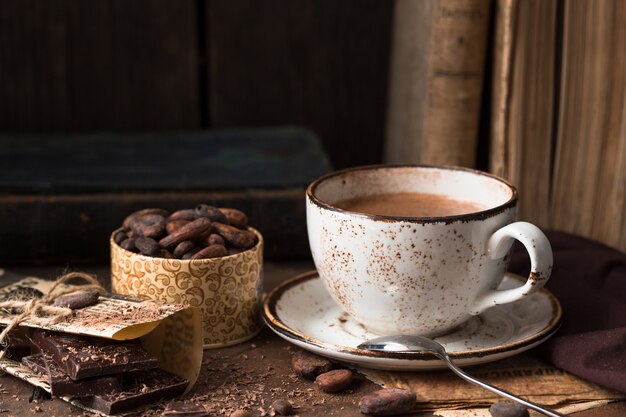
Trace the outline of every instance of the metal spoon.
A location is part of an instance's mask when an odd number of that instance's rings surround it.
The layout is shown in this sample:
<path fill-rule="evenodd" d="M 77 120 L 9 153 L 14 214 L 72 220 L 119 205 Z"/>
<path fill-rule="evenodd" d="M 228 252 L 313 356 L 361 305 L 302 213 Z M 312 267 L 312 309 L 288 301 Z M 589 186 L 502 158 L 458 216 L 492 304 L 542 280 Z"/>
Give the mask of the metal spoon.
<path fill-rule="evenodd" d="M 463 371 L 453 363 L 443 346 L 437 342 L 428 338 L 414 335 L 397 335 L 395 336 L 384 336 L 368 340 L 358 346 L 357 348 L 377 351 L 406 352 L 425 352 L 433 355 L 444 361 L 451 370 L 460 377 L 468 381 L 500 395 L 504 397 L 517 402 L 544 415 L 554 417 L 566 417 L 562 414 L 542 407 L 532 402 L 525 400 L 506 391 L 479 380 Z"/>

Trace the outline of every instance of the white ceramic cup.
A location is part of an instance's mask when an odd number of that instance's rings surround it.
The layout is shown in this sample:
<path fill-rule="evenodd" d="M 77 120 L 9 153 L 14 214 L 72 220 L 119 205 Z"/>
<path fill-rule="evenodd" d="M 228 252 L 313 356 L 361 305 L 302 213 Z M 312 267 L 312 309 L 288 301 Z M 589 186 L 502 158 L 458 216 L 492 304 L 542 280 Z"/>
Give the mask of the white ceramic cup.
<path fill-rule="evenodd" d="M 372 332 L 383 335 L 400 334 L 438 335 L 450 331 L 473 315 L 477 315 L 491 306 L 513 302 L 533 293 L 543 286 L 549 277 L 552 269 L 552 250 L 547 238 L 536 226 L 526 222 L 515 222 L 518 197 L 515 188 L 504 180 L 483 172 L 463 168 L 427 166 L 389 166 L 382 165 L 348 169 L 329 174 L 314 181 L 307 189 L 306 198 L 309 243 L 317 270 L 331 296 L 346 312 Z M 438 194 L 457 199 L 478 203 L 486 208 L 482 211 L 454 216 L 425 218 L 384 216 L 352 212 L 336 207 L 336 202 L 357 197 L 406 192 Z M 521 287 L 507 290 L 497 290 L 508 265 L 508 254 L 514 240 L 519 240 L 530 254 L 531 274 Z"/>

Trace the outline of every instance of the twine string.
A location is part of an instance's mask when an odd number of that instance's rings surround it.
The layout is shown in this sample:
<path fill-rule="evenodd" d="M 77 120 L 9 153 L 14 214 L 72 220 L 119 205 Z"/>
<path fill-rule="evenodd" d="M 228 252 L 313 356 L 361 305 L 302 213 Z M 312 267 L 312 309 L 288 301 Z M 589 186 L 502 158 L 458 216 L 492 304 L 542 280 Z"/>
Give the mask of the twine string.
<path fill-rule="evenodd" d="M 32 316 L 39 316 L 40 312 L 50 317 L 48 323 L 55 324 L 72 314 L 72 309 L 65 307 L 61 307 L 50 305 L 55 299 L 61 296 L 81 291 L 90 290 L 95 290 L 101 293 L 105 291 L 98 281 L 91 275 L 83 272 L 70 272 L 58 278 L 48 292 L 40 298 L 34 298 L 26 301 L 12 300 L 0 302 L 0 308 L 19 308 L 23 311 L 13 319 L 0 334 L 0 345 L 6 345 L 5 340 L 10 332 L 21 323 Z M 61 284 L 75 278 L 82 279 L 89 284 L 72 287 L 60 288 Z M 0 360 L 5 355 L 6 348 L 0 352 Z"/>

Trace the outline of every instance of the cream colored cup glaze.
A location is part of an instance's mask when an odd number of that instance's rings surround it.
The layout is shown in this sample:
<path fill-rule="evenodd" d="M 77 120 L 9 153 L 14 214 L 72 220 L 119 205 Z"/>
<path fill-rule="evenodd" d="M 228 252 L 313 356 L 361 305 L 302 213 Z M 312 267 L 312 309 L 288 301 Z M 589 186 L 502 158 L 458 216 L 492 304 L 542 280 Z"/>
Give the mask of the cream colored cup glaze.
<path fill-rule="evenodd" d="M 552 251 L 547 238 L 536 226 L 525 222 L 516 222 L 517 191 L 510 184 L 489 174 L 462 168 L 422 166 L 370 166 L 341 171 L 319 178 L 308 187 L 306 199 L 308 235 L 314 261 L 319 274 L 332 297 L 346 312 L 373 332 L 380 334 L 418 334 L 431 336 L 444 333 L 492 306 L 516 301 L 541 288 L 550 276 L 552 265 Z M 417 192 L 438 194 L 481 203 L 489 207 L 484 211 L 458 216 L 427 218 L 406 218 L 370 215 L 338 209 L 333 204 L 349 198 L 396 192 Z M 519 240 L 531 255 L 531 273 L 526 283 L 517 289 L 497 291 L 508 264 L 508 253 L 515 238 Z"/>

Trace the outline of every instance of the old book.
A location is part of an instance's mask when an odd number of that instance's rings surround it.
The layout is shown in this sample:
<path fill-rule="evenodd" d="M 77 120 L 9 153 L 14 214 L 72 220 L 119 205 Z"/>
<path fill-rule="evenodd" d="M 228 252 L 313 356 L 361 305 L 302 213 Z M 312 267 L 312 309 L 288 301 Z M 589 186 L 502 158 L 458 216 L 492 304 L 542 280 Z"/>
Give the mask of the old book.
<path fill-rule="evenodd" d="M 626 25 L 626 4 L 619 0 L 603 0 L 590 2 L 565 1 L 563 12 L 563 57 L 559 103 L 560 110 L 556 150 L 551 220 L 554 227 L 592 237 L 626 251 Z"/>
<path fill-rule="evenodd" d="M 553 146 L 554 122 L 556 100 L 555 93 L 555 68 L 558 21 L 557 16 L 557 2 L 536 0 L 523 1 L 513 0 L 499 0 L 496 4 L 494 53 L 492 87 L 491 137 L 490 156 L 490 171 L 509 180 L 517 187 L 520 194 L 520 218 L 533 222 L 541 226 L 547 226 L 549 221 L 550 187 L 551 166 L 554 151 Z"/>
<path fill-rule="evenodd" d="M 388 163 L 423 163 L 474 166 L 475 160 L 489 23 L 490 2 L 486 0 L 398 0 L 395 5 L 390 88 L 387 122 L 385 158 Z"/>
<path fill-rule="evenodd" d="M 105 262 L 109 257 L 109 237 L 128 214 L 142 208 L 159 207 L 172 211 L 207 203 L 220 207 L 235 207 L 249 214 L 250 224 L 261 232 L 265 239 L 265 256 L 272 258 L 294 258 L 310 256 L 306 231 L 304 196 L 307 185 L 315 178 L 330 171 L 330 165 L 318 138 L 308 130 L 290 127 L 153 133 L 104 133 L 61 135 L 0 135 L 3 144 L 0 153 L 0 215 L 5 220 L 0 226 L 0 261 L 4 264 L 31 263 L 85 263 Z"/>
<path fill-rule="evenodd" d="M 561 2 L 498 0 L 496 4 L 494 67 L 492 91 L 490 170 L 510 180 L 520 191 L 520 217 L 542 226 L 584 235 L 626 251 L 626 29 L 622 23 L 626 20 L 626 4 L 617 0 L 586 2 L 567 0 Z"/>

